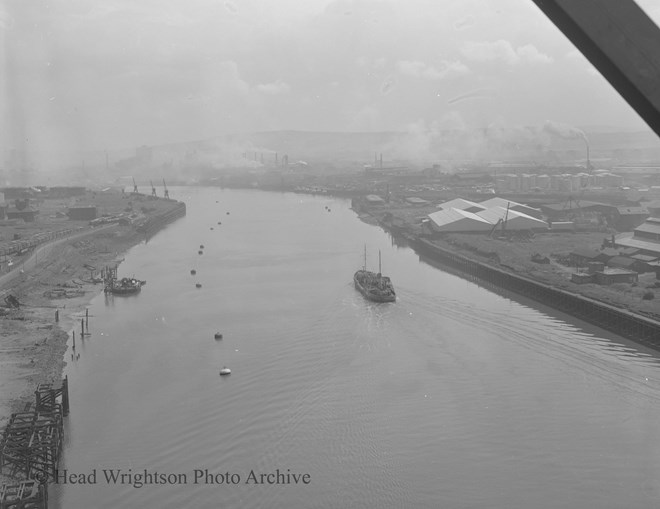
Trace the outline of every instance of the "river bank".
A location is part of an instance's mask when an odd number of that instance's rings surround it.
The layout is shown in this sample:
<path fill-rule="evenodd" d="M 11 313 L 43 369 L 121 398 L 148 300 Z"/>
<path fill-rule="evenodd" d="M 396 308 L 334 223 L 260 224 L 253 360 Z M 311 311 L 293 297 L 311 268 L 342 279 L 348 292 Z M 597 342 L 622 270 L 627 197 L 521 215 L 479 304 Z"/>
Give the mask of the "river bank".
<path fill-rule="evenodd" d="M 148 200 L 144 195 L 131 195 L 129 199 L 118 193 L 104 197 L 103 208 L 108 215 L 126 208 L 128 200 L 134 203 L 144 202 L 139 220 L 132 224 L 109 224 L 92 228 L 84 222 L 72 225 L 77 233 L 38 246 L 21 258 L 14 258 L 12 271 L 3 275 L 0 281 L 0 293 L 3 299 L 10 294 L 20 302 L 20 308 L 0 307 L 1 332 L 0 355 L 0 429 L 5 426 L 11 414 L 24 409 L 34 398 L 34 392 L 40 383 L 49 383 L 59 386 L 66 363 L 76 361 L 75 353 L 67 353 L 67 344 L 72 331 L 76 331 L 91 300 L 104 289 L 98 277 L 102 267 L 119 265 L 126 250 L 146 240 L 145 233 L 139 229 L 147 221 L 160 227 L 185 214 L 185 205 L 174 200 Z M 46 225 L 30 225 L 31 233 L 52 230 L 52 222 Z M 77 341 L 81 340 L 77 332 Z"/>
<path fill-rule="evenodd" d="M 660 327 L 660 303 L 655 296 L 660 286 L 654 273 L 640 274 L 637 283 L 618 283 L 607 286 L 595 284 L 577 284 L 571 281 L 571 274 L 578 270 L 561 262 L 569 258 L 570 252 L 580 249 L 601 250 L 605 234 L 599 232 L 538 234 L 530 241 L 504 240 L 483 235 L 451 233 L 431 237 L 422 230 L 419 220 L 424 214 L 419 208 L 390 208 L 386 210 L 357 210 L 359 219 L 370 224 L 378 224 L 395 238 L 409 245 L 421 255 L 430 256 L 439 263 L 448 263 L 453 269 L 470 277 L 485 277 L 484 281 L 535 299 L 547 305 L 653 347 L 657 347 L 652 331 Z M 634 324 L 628 327 L 616 322 L 619 315 Z M 553 295 L 561 293 L 561 299 L 550 298 L 547 289 L 556 289 Z M 547 263 L 536 263 L 531 259 L 537 255 Z M 613 316 L 604 321 L 608 308 Z M 511 283 L 515 280 L 525 282 L 522 286 Z"/>

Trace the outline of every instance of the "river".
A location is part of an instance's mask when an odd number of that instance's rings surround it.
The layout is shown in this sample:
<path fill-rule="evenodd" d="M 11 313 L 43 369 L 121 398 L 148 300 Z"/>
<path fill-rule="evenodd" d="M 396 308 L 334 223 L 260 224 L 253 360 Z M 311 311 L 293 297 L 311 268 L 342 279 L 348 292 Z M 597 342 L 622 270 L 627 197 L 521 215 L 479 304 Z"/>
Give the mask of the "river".
<path fill-rule="evenodd" d="M 50 487 L 49 507 L 68 509 L 93 507 L 214 508 L 594 508 L 649 508 L 660 504 L 660 362 L 657 353 L 545 307 L 490 290 L 424 263 L 410 248 L 396 246 L 385 231 L 359 221 L 347 200 L 332 197 L 211 188 L 178 188 L 171 195 L 186 202 L 188 214 L 130 252 L 119 268 L 119 275 L 134 275 L 149 282 L 137 297 L 96 297 L 89 308 L 91 337 L 77 343 L 78 360 L 67 356 L 71 406 L 60 470 L 70 478 Z M 369 303 L 352 286 L 352 273 L 361 266 L 366 243 L 368 268 L 376 269 L 380 249 L 384 273 L 392 278 L 399 299 L 394 304 Z M 231 376 L 218 376 L 224 365 L 232 369 Z"/>

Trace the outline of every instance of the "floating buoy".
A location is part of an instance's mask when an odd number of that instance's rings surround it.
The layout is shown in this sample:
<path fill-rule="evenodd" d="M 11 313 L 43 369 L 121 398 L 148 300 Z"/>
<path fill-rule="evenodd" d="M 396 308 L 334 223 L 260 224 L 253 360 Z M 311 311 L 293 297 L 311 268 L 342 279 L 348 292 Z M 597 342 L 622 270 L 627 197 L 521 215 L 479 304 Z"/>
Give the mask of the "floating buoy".
<path fill-rule="evenodd" d="M 202 243 L 200 246 L 200 249 L 204 249 L 204 245 Z"/>
<path fill-rule="evenodd" d="M 193 268 L 190 272 L 191 275 L 195 275 L 196 274 L 196 270 L 194 269 Z"/>
<path fill-rule="evenodd" d="M 214 228 L 212 227 L 210 227 L 210 230 L 214 230 Z"/>
<path fill-rule="evenodd" d="M 221 223 L 219 220 L 217 224 L 220 225 L 221 225 Z"/>
<path fill-rule="evenodd" d="M 231 370 L 229 368 L 225 367 L 224 367 L 220 370 L 219 374 L 222 376 L 226 375 L 230 375 L 231 374 Z"/>
<path fill-rule="evenodd" d="M 219 340 L 223 338 L 223 335 L 221 333 L 217 332 L 214 334 L 214 338 L 217 340 Z"/>
<path fill-rule="evenodd" d="M 226 215 L 230 215 L 230 212 L 228 211 L 227 210 Z"/>
<path fill-rule="evenodd" d="M 201 251 L 200 249 L 198 252 L 199 255 L 202 255 L 203 253 L 202 249 Z"/>
<path fill-rule="evenodd" d="M 196 288 L 201 288 L 202 286 L 202 284 L 198 283 L 196 284 Z"/>

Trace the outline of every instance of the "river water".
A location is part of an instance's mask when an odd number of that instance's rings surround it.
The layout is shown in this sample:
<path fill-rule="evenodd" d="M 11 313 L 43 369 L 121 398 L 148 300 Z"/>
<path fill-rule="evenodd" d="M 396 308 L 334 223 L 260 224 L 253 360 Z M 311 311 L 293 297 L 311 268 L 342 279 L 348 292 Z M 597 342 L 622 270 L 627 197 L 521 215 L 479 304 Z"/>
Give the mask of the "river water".
<path fill-rule="evenodd" d="M 72 414 L 66 420 L 66 441 L 60 468 L 77 482 L 50 486 L 50 507 L 71 509 L 95 507 L 212 508 L 646 508 L 660 505 L 660 362 L 657 354 L 604 331 L 528 301 L 496 293 L 422 262 L 411 249 L 394 245 L 385 231 L 359 221 L 345 199 L 239 190 L 181 188 L 175 196 L 187 203 L 188 215 L 129 252 L 118 273 L 148 280 L 141 294 L 133 297 L 97 297 L 90 307 L 90 337 L 76 344 L 81 358 L 68 362 Z M 395 304 L 368 303 L 352 286 L 352 273 L 362 265 L 364 244 L 368 249 L 368 267 L 376 270 L 381 249 L 384 273 L 391 277 L 399 296 Z M 230 377 L 218 376 L 223 365 L 232 369 Z"/>

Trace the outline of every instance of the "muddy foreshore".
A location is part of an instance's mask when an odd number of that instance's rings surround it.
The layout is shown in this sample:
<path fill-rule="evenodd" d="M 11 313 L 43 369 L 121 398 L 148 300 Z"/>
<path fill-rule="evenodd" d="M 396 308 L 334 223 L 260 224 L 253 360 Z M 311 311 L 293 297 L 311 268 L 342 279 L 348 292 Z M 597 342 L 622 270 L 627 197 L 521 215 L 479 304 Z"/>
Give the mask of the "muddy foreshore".
<path fill-rule="evenodd" d="M 144 195 L 132 195 L 128 198 L 118 193 L 109 200 L 116 209 L 125 209 L 128 202 L 141 205 L 138 220 L 131 224 L 108 224 L 93 228 L 85 223 L 75 224 L 75 233 L 37 246 L 23 256 L 14 258 L 11 271 L 0 274 L 0 303 L 10 294 L 20 302 L 20 308 L 0 307 L 0 429 L 4 428 L 12 413 L 21 411 L 34 402 L 34 392 L 40 383 L 50 383 L 59 387 L 66 362 L 75 362 L 75 355 L 68 356 L 67 345 L 71 333 L 78 326 L 86 308 L 94 297 L 103 291 L 103 285 L 97 278 L 102 267 L 118 265 L 123 259 L 123 254 L 132 247 L 146 240 L 145 224 L 149 225 L 148 236 L 185 214 L 185 204 L 174 200 L 150 200 Z M 32 231 L 47 230 L 52 224 L 47 226 L 31 225 Z M 0 472 L 0 484 L 12 480 Z M 110 205 L 106 203 L 103 210 L 109 209 Z"/>

